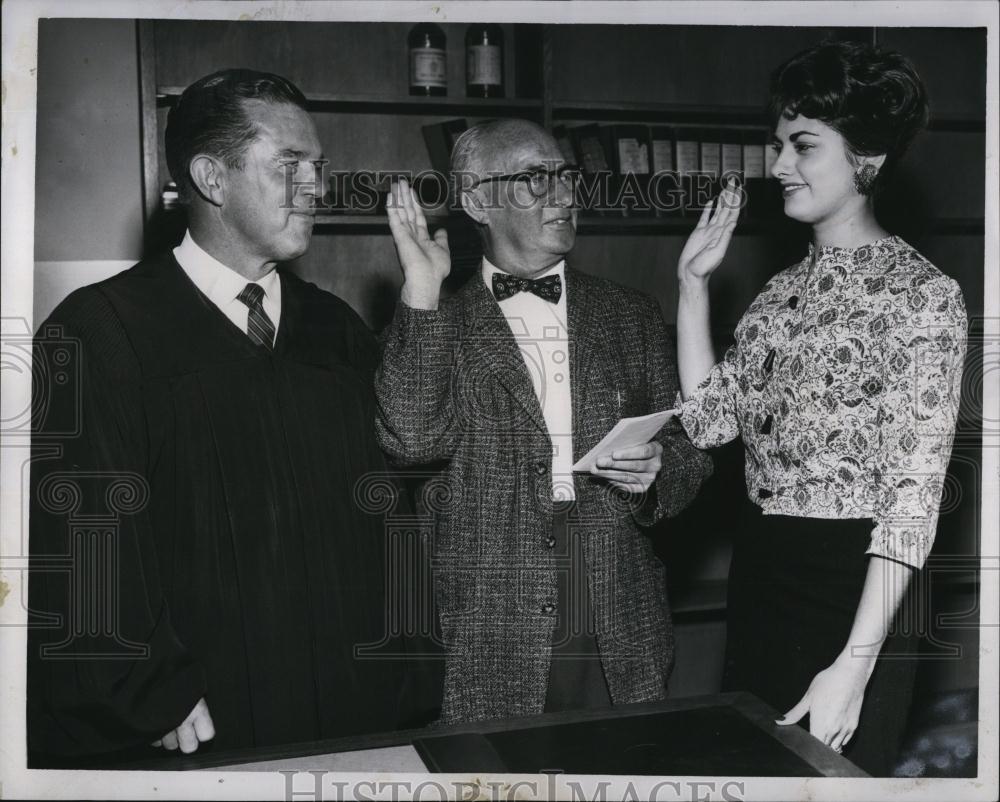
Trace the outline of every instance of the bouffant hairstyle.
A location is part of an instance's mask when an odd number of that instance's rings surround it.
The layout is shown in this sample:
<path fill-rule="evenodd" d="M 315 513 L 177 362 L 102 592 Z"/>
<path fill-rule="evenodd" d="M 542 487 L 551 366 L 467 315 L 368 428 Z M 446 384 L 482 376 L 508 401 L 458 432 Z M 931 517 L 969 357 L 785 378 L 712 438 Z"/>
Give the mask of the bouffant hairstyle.
<path fill-rule="evenodd" d="M 876 190 L 880 188 L 914 138 L 928 122 L 928 103 L 924 85 L 909 60 L 899 54 L 859 42 L 828 41 L 794 56 L 774 70 L 771 77 L 769 114 L 772 130 L 781 118 L 791 119 L 798 115 L 820 120 L 840 133 L 853 157 L 885 154 L 886 160 L 878 175 Z"/>
<path fill-rule="evenodd" d="M 183 197 L 189 197 L 192 190 L 189 172 L 190 163 L 197 154 L 204 153 L 216 156 L 232 169 L 243 169 L 247 146 L 258 136 L 259 128 L 249 114 L 245 101 L 255 100 L 271 103 L 288 103 L 305 109 L 307 100 L 302 92 L 289 81 L 281 76 L 245 69 L 225 69 L 204 77 L 187 87 L 168 114 L 165 136 L 166 157 L 169 171 Z"/>

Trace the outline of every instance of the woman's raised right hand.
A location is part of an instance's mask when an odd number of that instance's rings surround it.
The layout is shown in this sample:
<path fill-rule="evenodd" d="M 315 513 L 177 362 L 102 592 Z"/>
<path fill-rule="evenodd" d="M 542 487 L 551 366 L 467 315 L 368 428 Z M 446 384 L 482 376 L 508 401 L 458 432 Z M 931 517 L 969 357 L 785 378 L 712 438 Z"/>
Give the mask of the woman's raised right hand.
<path fill-rule="evenodd" d="M 724 257 L 736 225 L 741 204 L 742 192 L 736 185 L 734 179 L 730 178 L 726 186 L 714 202 L 705 207 L 696 227 L 689 236 L 678 261 L 678 280 L 682 282 L 689 280 L 706 280 L 719 265 Z"/>

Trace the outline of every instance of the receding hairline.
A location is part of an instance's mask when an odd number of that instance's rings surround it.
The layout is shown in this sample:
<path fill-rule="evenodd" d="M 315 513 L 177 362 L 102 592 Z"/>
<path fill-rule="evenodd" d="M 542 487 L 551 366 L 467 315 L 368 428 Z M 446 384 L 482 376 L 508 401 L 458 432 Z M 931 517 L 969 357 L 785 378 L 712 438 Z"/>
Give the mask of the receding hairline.
<path fill-rule="evenodd" d="M 455 143 L 451 164 L 452 170 L 467 170 L 477 173 L 484 173 L 491 169 L 497 169 L 498 163 L 515 147 L 530 139 L 552 143 L 558 151 L 554 137 L 542 126 L 532 121 L 518 118 L 507 118 L 477 124 L 466 130 Z"/>

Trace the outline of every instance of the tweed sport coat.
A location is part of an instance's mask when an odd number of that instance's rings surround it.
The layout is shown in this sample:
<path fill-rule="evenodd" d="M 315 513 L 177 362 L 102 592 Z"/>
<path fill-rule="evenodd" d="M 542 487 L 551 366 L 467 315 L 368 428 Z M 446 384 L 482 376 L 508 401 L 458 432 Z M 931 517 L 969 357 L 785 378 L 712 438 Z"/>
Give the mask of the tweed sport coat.
<path fill-rule="evenodd" d="M 414 466 L 444 461 L 443 486 L 435 495 L 436 526 L 431 548 L 435 594 L 446 655 L 442 724 L 537 714 L 544 708 L 556 615 L 556 562 L 546 541 L 552 532 L 551 440 L 523 356 L 496 301 L 477 272 L 458 293 L 433 311 L 412 309 L 400 302 L 385 338 L 383 361 L 375 379 L 379 410 L 376 426 L 381 446 L 399 466 Z M 665 449 L 655 489 L 644 495 L 627 494 L 588 474 L 575 474 L 576 507 L 568 525 L 581 538 L 599 651 L 614 704 L 663 699 L 673 659 L 673 636 L 662 565 L 642 528 L 685 508 L 711 471 L 711 460 L 692 445 L 673 421 L 656 437 Z M 652 298 L 614 283 L 566 268 L 574 461 L 587 452 L 622 418 L 670 409 L 677 398 L 676 366 L 659 307 Z"/>

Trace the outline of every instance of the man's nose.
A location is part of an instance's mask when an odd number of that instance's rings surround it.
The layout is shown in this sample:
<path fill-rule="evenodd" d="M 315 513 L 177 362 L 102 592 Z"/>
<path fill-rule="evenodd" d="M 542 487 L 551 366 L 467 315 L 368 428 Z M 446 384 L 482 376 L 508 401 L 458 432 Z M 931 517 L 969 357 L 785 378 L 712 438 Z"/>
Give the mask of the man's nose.
<path fill-rule="evenodd" d="M 554 205 L 562 207 L 572 207 L 575 203 L 575 192 L 570 182 L 566 182 L 556 175 L 552 175 L 550 179 L 550 194 L 552 197 Z"/>
<path fill-rule="evenodd" d="M 299 164 L 298 174 L 296 177 L 296 189 L 298 194 L 311 198 L 322 197 L 324 191 L 322 184 L 323 171 L 321 163 L 309 161 L 305 161 Z"/>

